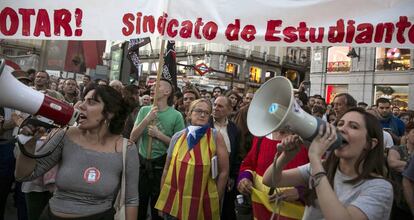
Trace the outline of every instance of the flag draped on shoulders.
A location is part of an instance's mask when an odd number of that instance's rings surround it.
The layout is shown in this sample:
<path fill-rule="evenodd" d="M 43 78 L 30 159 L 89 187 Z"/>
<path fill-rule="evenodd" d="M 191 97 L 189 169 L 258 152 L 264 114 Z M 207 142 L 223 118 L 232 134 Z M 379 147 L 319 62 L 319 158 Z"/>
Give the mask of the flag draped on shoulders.
<path fill-rule="evenodd" d="M 199 127 L 195 126 L 187 129 L 178 139 L 173 150 L 171 160 L 165 180 L 155 207 L 156 208 L 179 219 L 200 220 L 219 219 L 219 198 L 215 180 L 211 176 L 211 158 L 215 155 L 216 149 L 215 141 L 212 129 L 207 126 Z M 190 143 L 194 146 L 189 147 Z"/>

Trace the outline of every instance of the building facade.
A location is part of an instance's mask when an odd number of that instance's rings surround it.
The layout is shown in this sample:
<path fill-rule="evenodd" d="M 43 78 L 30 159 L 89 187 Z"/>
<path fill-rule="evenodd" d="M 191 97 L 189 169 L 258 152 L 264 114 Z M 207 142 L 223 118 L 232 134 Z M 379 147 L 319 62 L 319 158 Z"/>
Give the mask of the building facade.
<path fill-rule="evenodd" d="M 53 40 L 16 40 L 6 39 L 0 41 L 0 57 L 8 59 L 19 65 L 22 70 L 27 71 L 28 69 L 45 70 L 51 75 L 56 77 L 73 78 L 81 78 L 82 75 L 86 73 L 94 78 L 98 73 L 97 69 L 103 66 L 102 54 L 104 53 L 105 49 L 106 41 L 75 41 Z M 100 74 L 106 79 L 108 70 Z"/>
<path fill-rule="evenodd" d="M 212 43 L 202 44 L 198 43 L 176 42 L 175 46 L 178 76 L 179 79 L 184 75 L 188 77 L 192 83 L 197 84 L 200 88 L 204 88 L 211 91 L 214 86 L 219 86 L 228 89 L 236 87 L 241 90 L 256 89 L 269 78 L 280 75 L 288 76 L 296 86 L 306 78 L 308 78 L 310 65 L 310 48 L 291 47 L 287 48 L 228 45 Z M 141 63 L 140 76 L 141 81 L 154 81 L 157 72 L 161 41 L 162 40 L 154 38 L 150 44 L 140 48 L 139 55 Z M 122 66 L 126 67 L 128 72 L 129 65 L 125 61 L 121 62 L 117 59 L 113 60 L 114 54 L 111 50 L 111 74 L 110 79 L 119 79 L 125 82 L 125 70 Z M 201 76 L 192 66 L 205 66 L 211 71 Z M 111 48 L 126 48 L 118 42 Z M 121 57 L 126 54 L 116 56 Z M 178 80 L 180 85 L 181 80 Z"/>
<path fill-rule="evenodd" d="M 391 100 L 393 104 L 403 109 L 414 109 L 414 51 L 409 49 L 393 48 L 354 48 L 334 46 L 335 47 L 314 47 L 312 50 L 310 74 L 311 87 L 310 88 L 310 94 L 320 94 L 325 98 L 328 103 L 332 102 L 335 95 L 339 93 L 346 92 L 350 94 L 359 102 L 364 102 L 370 105 L 375 104 L 375 100 L 380 97 L 385 97 Z"/>

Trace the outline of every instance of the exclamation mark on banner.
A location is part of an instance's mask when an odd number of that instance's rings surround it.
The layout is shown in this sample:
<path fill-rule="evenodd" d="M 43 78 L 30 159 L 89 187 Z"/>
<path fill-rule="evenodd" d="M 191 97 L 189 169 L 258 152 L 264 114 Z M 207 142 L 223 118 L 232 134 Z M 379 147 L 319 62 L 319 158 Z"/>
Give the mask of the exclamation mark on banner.
<path fill-rule="evenodd" d="M 75 11 L 75 18 L 77 30 L 76 28 L 75 32 L 75 36 L 81 36 L 83 31 L 81 28 L 82 19 L 83 13 L 81 9 L 77 8 Z"/>

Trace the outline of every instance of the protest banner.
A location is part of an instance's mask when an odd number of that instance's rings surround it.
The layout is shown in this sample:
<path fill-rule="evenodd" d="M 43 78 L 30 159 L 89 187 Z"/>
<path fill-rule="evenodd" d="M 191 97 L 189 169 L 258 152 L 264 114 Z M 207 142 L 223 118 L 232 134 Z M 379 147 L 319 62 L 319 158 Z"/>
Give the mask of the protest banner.
<path fill-rule="evenodd" d="M 181 41 L 244 44 L 270 46 L 311 46 L 334 45 L 364 46 L 414 48 L 414 1 L 410 0 L 295 0 L 280 0 L 276 1 L 260 0 L 240 0 L 236 1 L 210 0 L 199 0 L 195 1 L 181 0 L 143 0 L 139 1 L 99 0 L 90 0 L 86 1 L 76 0 L 44 0 L 40 1 L 30 0 L 2 0 L 0 8 L 0 38 L 9 39 L 51 39 L 74 40 L 123 40 L 153 36 L 162 36 L 166 39 Z"/>

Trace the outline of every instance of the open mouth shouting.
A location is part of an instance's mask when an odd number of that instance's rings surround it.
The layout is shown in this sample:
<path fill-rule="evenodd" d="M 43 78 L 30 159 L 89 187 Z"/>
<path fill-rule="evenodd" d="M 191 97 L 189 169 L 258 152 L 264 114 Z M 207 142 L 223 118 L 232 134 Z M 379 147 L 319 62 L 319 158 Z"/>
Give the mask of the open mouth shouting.
<path fill-rule="evenodd" d="M 81 113 L 79 115 L 78 122 L 79 124 L 87 120 L 87 116 L 85 114 Z"/>

